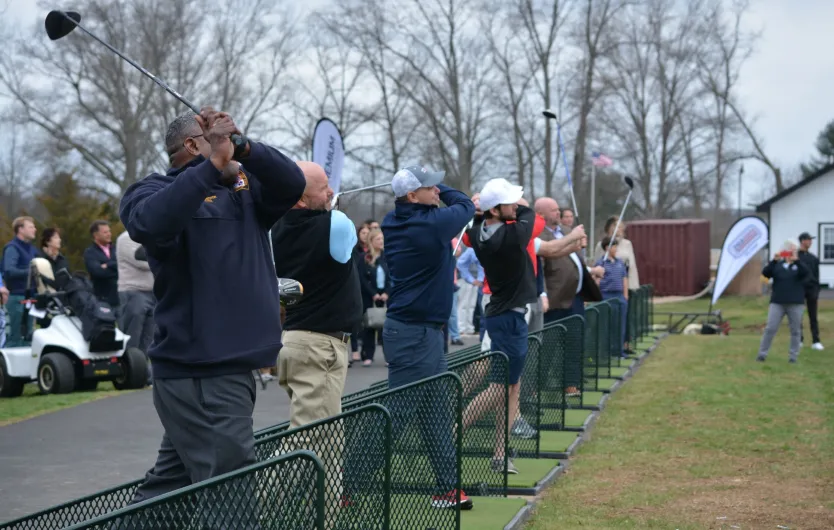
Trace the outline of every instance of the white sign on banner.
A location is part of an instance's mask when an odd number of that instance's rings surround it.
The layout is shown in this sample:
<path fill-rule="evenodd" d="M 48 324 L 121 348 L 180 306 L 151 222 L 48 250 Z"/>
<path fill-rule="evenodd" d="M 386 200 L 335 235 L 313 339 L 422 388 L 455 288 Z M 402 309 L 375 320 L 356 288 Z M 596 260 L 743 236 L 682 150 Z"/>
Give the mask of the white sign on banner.
<path fill-rule="evenodd" d="M 341 134 L 336 124 L 328 118 L 321 118 L 316 125 L 313 136 L 312 153 L 312 161 L 322 166 L 327 174 L 329 184 L 335 193 L 339 193 L 340 189 L 345 154 Z"/>
<path fill-rule="evenodd" d="M 767 245 L 769 240 L 767 224 L 757 216 L 748 216 L 740 219 L 730 228 L 723 243 L 719 260 L 713 292 L 712 305 L 715 303 L 733 279 L 746 264 L 753 257 Z"/>

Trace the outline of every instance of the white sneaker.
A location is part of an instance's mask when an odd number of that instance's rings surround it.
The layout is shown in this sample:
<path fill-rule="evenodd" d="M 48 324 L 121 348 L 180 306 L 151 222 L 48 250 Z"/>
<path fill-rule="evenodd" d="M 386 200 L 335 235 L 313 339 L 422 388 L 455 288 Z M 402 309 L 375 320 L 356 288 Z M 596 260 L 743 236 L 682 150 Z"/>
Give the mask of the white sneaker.
<path fill-rule="evenodd" d="M 820 351 L 825 349 L 821 343 L 817 342 L 812 345 L 812 349 Z"/>

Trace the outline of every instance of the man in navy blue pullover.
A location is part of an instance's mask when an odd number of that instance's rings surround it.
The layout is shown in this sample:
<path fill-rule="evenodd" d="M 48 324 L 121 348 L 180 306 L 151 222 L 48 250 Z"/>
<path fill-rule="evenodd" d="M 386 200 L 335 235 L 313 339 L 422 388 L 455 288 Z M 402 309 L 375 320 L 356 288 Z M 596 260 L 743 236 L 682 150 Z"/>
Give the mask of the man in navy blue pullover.
<path fill-rule="evenodd" d="M 252 415 L 256 392 L 253 370 L 274 366 L 282 344 L 278 288 L 267 231 L 298 201 L 305 189 L 305 178 L 297 164 L 272 147 L 246 139 L 237 149 L 229 137 L 240 132 L 228 114 L 205 107 L 199 116 L 192 113 L 181 115 L 170 124 L 165 141 L 171 167 L 165 175 L 153 174 L 128 187 L 120 203 L 120 217 L 132 240 L 144 246 L 154 278 L 156 335 L 148 352 L 154 371 L 153 400 L 164 429 L 158 460 L 134 495 L 134 503 L 255 463 Z"/>
<path fill-rule="evenodd" d="M 386 215 L 381 225 L 385 241 L 385 251 L 392 285 L 383 332 L 383 346 L 388 368 L 389 388 L 395 388 L 447 371 L 443 325 L 448 322 L 452 307 L 455 262 L 452 258 L 452 241 L 474 216 L 475 207 L 468 195 L 441 184 L 446 172 L 433 172 L 416 165 L 397 171 L 392 180 L 392 189 L 396 198 L 395 209 Z M 439 508 L 452 507 L 459 503 L 463 509 L 472 508 L 472 502 L 461 490 L 459 498 L 453 489 L 455 481 L 449 474 L 454 470 L 455 447 L 452 438 L 452 425 L 447 429 L 435 425 L 420 425 L 426 442 L 437 446 L 437 451 L 431 451 L 432 463 L 442 492 L 432 498 L 432 505 Z M 392 411 L 396 431 L 400 431 L 404 417 L 413 415 L 413 410 Z M 447 207 L 438 208 L 441 200 Z"/>

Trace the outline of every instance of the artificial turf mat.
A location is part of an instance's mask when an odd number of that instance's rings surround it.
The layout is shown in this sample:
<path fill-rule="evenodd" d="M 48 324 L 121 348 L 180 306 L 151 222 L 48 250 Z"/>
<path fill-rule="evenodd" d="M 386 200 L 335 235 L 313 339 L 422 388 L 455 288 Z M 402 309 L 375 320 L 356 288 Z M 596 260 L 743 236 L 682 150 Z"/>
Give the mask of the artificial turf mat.
<path fill-rule="evenodd" d="M 611 367 L 610 372 L 611 378 L 624 377 L 627 373 L 629 369 L 628 367 Z"/>
<path fill-rule="evenodd" d="M 598 381 L 597 389 L 602 390 L 611 390 L 618 380 L 614 379 L 605 379 L 601 378 Z"/>
<path fill-rule="evenodd" d="M 605 394 L 606 393 L 594 391 L 584 391 L 582 395 L 584 405 L 598 405 L 602 399 Z"/>
<path fill-rule="evenodd" d="M 514 498 L 482 497 L 474 497 L 473 502 L 473 509 L 461 511 L 461 530 L 478 530 L 491 529 L 502 530 L 527 503 L 524 499 Z"/>
<path fill-rule="evenodd" d="M 556 467 L 560 466 L 560 461 L 545 458 L 537 459 L 520 459 L 513 459 L 513 463 L 520 473 L 508 475 L 508 486 L 512 488 L 531 488 L 535 487 L 537 483 L 543 479 Z"/>
<path fill-rule="evenodd" d="M 543 453 L 554 453 L 565 452 L 569 447 L 577 438 L 577 433 L 573 432 L 559 431 L 542 431 L 540 434 L 540 448 Z"/>
<path fill-rule="evenodd" d="M 570 410 L 565 410 L 565 425 L 571 427 L 579 427 L 583 426 L 588 417 L 593 413 L 593 411 L 585 410 L 579 410 L 574 409 Z"/>

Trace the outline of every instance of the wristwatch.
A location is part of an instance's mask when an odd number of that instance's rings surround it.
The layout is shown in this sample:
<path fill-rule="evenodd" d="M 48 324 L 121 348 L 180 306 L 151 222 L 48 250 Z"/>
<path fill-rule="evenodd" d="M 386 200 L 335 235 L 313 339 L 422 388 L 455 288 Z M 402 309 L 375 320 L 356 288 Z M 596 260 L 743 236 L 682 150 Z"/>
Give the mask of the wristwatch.
<path fill-rule="evenodd" d="M 233 159 L 238 159 L 242 157 L 244 153 L 249 142 L 249 140 L 247 136 L 243 134 L 238 135 L 236 134 L 231 136 L 231 140 L 234 146 L 235 146 L 234 150 Z"/>

